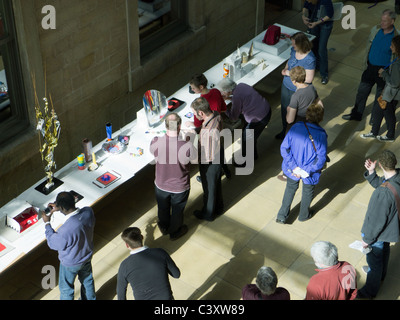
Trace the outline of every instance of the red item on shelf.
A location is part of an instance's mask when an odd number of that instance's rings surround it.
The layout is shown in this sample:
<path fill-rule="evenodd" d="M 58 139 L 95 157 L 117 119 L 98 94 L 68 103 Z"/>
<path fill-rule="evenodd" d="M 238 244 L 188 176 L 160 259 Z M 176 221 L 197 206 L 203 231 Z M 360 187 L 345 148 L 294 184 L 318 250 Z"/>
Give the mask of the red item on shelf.
<path fill-rule="evenodd" d="M 13 218 L 20 226 L 20 232 L 22 232 L 38 222 L 38 212 L 32 207 L 26 209 L 21 213 Z"/>

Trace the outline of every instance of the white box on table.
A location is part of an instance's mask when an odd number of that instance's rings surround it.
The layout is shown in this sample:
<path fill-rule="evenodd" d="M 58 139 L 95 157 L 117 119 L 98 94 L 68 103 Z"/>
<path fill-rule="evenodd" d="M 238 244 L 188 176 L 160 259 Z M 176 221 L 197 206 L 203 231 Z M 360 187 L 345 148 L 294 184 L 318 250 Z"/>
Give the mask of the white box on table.
<path fill-rule="evenodd" d="M 270 54 L 278 56 L 285 51 L 291 46 L 291 42 L 290 39 L 280 39 L 280 40 L 277 44 L 273 45 L 268 45 L 262 42 L 263 38 L 259 38 L 254 41 L 254 45 L 257 50 L 261 50 Z"/>

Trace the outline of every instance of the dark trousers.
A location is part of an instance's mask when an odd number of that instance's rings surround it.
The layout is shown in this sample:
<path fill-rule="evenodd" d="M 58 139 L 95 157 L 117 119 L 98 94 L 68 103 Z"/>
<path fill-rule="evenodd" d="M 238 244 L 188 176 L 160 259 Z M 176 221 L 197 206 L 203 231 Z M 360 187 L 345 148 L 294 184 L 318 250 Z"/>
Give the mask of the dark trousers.
<path fill-rule="evenodd" d="M 371 132 L 375 135 L 378 135 L 383 118 L 385 118 L 387 129 L 387 137 L 391 139 L 395 139 L 395 135 L 396 117 L 395 112 L 398 101 L 394 100 L 387 103 L 386 109 L 384 110 L 379 107 L 379 104 L 374 106 L 372 111 L 373 123 Z"/>
<path fill-rule="evenodd" d="M 245 127 L 242 132 L 241 144 L 242 152 L 242 156 L 246 158 L 246 147 L 247 143 L 253 143 L 254 145 L 254 160 L 258 159 L 257 142 L 259 137 L 265 128 L 268 124 L 271 118 L 271 110 L 261 121 L 257 122 L 248 123 Z M 249 130 L 254 130 L 252 134 Z"/>
<path fill-rule="evenodd" d="M 211 220 L 217 216 L 223 213 L 223 199 L 222 195 L 221 174 L 221 164 L 216 164 L 210 163 L 204 164 L 200 163 L 199 166 L 200 173 L 203 190 L 203 201 L 202 216 L 204 219 Z"/>
<path fill-rule="evenodd" d="M 298 181 L 292 179 L 287 176 L 287 182 L 281 207 L 278 213 L 277 218 L 284 221 L 288 218 L 293 200 L 297 190 L 298 190 L 300 180 Z M 307 220 L 310 216 L 309 209 L 314 196 L 314 192 L 315 186 L 303 183 L 302 188 L 302 196 L 300 208 L 300 212 L 298 218 L 301 221 Z"/>
<path fill-rule="evenodd" d="M 381 94 L 383 90 L 385 85 L 385 81 L 380 77 L 378 72 L 383 66 L 374 66 L 368 63 L 367 69 L 363 72 L 360 84 L 359 85 L 356 97 L 355 104 L 351 112 L 352 116 L 358 119 L 361 119 L 366 106 L 366 102 L 371 91 L 374 85 L 376 84 L 376 93 L 374 101 L 374 105 L 373 108 L 379 107 L 377 100 Z"/>
<path fill-rule="evenodd" d="M 190 190 L 185 191 L 181 193 L 173 193 L 161 190 L 156 185 L 155 190 L 156 198 L 158 206 L 158 217 L 159 221 L 158 223 L 161 228 L 165 229 L 167 234 L 173 234 L 178 231 L 183 224 L 184 212 L 185 207 L 189 196 Z"/>
<path fill-rule="evenodd" d="M 386 277 L 390 254 L 390 243 L 381 241 L 378 241 L 370 246 L 372 250 L 366 255 L 366 258 L 369 268 L 365 285 L 359 290 L 362 295 L 373 298 L 376 296 L 379 290 L 381 283 Z"/>
<path fill-rule="evenodd" d="M 333 26 L 333 23 L 325 23 L 318 25 L 312 29 L 309 29 L 309 33 L 317 37 L 315 39 L 313 42 L 313 52 L 316 58 L 317 69 L 319 69 L 321 77 L 328 77 L 328 51 L 327 47 L 329 38 L 331 34 Z"/>

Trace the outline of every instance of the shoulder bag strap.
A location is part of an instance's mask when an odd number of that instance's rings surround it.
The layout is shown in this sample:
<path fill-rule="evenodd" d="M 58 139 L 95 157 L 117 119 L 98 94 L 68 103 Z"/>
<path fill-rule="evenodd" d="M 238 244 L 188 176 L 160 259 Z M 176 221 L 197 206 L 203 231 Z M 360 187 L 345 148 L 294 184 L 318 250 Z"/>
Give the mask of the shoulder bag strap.
<path fill-rule="evenodd" d="M 392 192 L 395 197 L 396 202 L 396 206 L 398 213 L 400 219 L 400 198 L 395 188 L 389 182 L 385 182 L 381 185 L 384 187 L 387 187 Z"/>
<path fill-rule="evenodd" d="M 304 120 L 304 124 L 308 132 L 309 136 L 310 139 L 313 145 L 315 151 L 317 152 L 316 146 L 315 146 L 313 138 L 307 125 L 305 121 Z"/>

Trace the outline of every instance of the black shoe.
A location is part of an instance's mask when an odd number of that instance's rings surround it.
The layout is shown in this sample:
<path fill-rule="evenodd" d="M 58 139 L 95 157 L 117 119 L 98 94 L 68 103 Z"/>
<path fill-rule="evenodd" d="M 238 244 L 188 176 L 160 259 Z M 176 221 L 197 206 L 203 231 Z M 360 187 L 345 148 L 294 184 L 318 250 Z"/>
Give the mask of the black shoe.
<path fill-rule="evenodd" d="M 355 116 L 352 114 L 345 114 L 347 115 L 343 115 L 342 118 L 342 119 L 347 120 L 351 120 L 360 121 L 363 119 L 360 117 Z"/>
<path fill-rule="evenodd" d="M 196 176 L 196 180 L 200 183 L 202 183 L 201 176 Z"/>
<path fill-rule="evenodd" d="M 183 225 L 177 230 L 179 231 L 172 233 L 174 234 L 170 234 L 170 240 L 176 240 L 184 235 L 188 232 L 188 228 L 187 225 Z"/>
<path fill-rule="evenodd" d="M 276 219 L 276 223 L 282 224 L 286 224 L 286 221 L 278 218 Z"/>
<path fill-rule="evenodd" d="M 328 77 L 322 77 L 321 82 L 324 86 L 325 85 L 327 84 L 329 80 Z"/>

